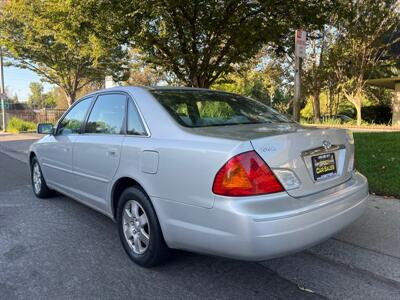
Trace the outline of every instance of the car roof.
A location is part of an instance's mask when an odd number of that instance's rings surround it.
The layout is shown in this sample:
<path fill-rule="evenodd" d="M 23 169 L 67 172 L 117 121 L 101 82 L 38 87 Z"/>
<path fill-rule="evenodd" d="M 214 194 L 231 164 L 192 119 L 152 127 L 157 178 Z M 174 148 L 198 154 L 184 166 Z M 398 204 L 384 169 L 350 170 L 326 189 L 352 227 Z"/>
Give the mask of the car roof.
<path fill-rule="evenodd" d="M 131 85 L 129 86 L 117 86 L 109 88 L 98 90 L 90 93 L 84 96 L 85 97 L 94 94 L 103 92 L 116 91 L 132 91 L 140 89 L 138 90 L 157 91 L 163 91 L 161 90 L 170 91 L 206 91 L 219 92 L 230 93 L 225 91 L 212 90 L 205 88 L 188 87 L 184 87 L 178 86 L 180 87 L 170 86 L 137 86 Z"/>

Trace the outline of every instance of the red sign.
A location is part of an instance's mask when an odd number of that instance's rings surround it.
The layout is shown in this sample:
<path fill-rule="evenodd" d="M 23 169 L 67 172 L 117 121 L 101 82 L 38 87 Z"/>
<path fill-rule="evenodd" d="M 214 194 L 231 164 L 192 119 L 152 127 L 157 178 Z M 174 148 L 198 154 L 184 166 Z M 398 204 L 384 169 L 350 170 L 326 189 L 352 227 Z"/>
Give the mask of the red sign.
<path fill-rule="evenodd" d="M 305 58 L 306 56 L 306 31 L 305 31 L 301 29 L 295 31 L 295 55 L 298 57 Z"/>

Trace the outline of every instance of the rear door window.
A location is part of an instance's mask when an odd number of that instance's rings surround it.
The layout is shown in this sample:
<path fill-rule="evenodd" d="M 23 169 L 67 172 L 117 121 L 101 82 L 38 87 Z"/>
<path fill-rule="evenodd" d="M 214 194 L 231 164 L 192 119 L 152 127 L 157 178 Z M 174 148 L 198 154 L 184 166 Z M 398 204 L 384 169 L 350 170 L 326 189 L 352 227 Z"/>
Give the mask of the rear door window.
<path fill-rule="evenodd" d="M 127 134 L 132 135 L 146 135 L 146 131 L 143 124 L 139 113 L 135 105 L 132 100 L 128 100 L 128 119 L 127 130 Z"/>
<path fill-rule="evenodd" d="M 86 123 L 85 133 L 100 134 L 122 134 L 124 130 L 125 113 L 125 109 L 126 101 L 127 97 L 122 94 L 106 94 L 98 96 L 98 97 L 89 116 L 87 124 Z"/>

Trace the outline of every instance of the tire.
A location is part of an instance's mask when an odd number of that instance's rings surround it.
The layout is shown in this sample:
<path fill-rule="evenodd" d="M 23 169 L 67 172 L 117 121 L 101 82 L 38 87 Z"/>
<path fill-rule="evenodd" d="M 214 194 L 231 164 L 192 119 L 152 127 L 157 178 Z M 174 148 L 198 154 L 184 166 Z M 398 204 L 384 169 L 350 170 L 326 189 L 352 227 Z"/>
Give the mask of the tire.
<path fill-rule="evenodd" d="M 119 236 L 124 249 L 132 261 L 143 267 L 149 268 L 160 264 L 164 262 L 168 256 L 169 250 L 165 243 L 161 229 L 154 209 L 148 197 L 143 190 L 137 187 L 128 187 L 121 195 L 118 203 L 117 212 L 117 220 Z"/>
<path fill-rule="evenodd" d="M 47 198 L 53 196 L 53 191 L 49 189 L 46 183 L 44 178 L 38 161 L 36 157 L 33 157 L 30 164 L 31 168 L 31 182 L 33 191 L 36 197 L 41 198 Z"/>

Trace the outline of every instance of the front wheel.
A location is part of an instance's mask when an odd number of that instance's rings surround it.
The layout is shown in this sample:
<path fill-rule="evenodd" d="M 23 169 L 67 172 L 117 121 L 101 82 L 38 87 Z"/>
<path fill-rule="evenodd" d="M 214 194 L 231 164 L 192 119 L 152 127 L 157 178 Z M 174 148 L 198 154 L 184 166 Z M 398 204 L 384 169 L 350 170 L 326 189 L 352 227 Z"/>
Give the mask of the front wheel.
<path fill-rule="evenodd" d="M 165 243 L 157 217 L 153 207 L 144 191 L 136 187 L 130 187 L 123 192 L 118 203 L 117 218 L 119 235 L 124 249 L 130 258 L 137 264 L 143 267 L 151 267 L 162 263 L 168 256 L 169 250 Z"/>
<path fill-rule="evenodd" d="M 53 195 L 53 191 L 49 189 L 46 183 L 44 178 L 38 161 L 36 157 L 34 157 L 31 162 L 31 179 L 33 191 L 36 197 L 41 198 L 47 198 Z"/>

